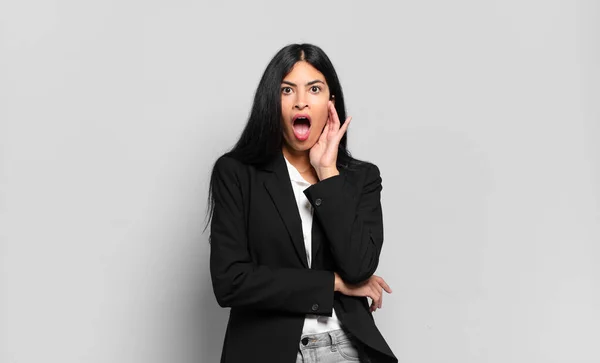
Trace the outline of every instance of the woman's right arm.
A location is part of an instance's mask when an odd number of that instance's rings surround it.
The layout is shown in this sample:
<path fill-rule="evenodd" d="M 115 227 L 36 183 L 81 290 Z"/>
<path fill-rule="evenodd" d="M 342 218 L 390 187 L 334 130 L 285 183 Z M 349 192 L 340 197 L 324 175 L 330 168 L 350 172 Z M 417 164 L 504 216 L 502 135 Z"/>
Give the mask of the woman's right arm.
<path fill-rule="evenodd" d="M 315 314 L 332 316 L 335 279 L 334 272 L 301 268 L 274 268 L 258 265 L 253 262 L 249 252 L 243 208 L 243 201 L 238 174 L 242 165 L 234 159 L 223 157 L 216 162 L 213 190 L 215 204 L 211 224 L 210 267 L 213 288 L 218 304 L 223 307 L 241 307 L 265 310 L 275 310 L 303 314 Z"/>

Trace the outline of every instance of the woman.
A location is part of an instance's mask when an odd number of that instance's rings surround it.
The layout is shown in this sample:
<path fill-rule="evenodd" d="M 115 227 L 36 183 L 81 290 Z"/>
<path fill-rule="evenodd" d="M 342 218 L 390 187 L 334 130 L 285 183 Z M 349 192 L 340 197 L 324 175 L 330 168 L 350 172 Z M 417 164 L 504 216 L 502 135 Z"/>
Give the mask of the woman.
<path fill-rule="evenodd" d="M 352 158 L 346 148 L 346 133 L 351 118 L 345 119 L 344 97 L 337 75 L 329 59 L 319 47 L 308 44 L 292 44 L 281 49 L 269 63 L 258 86 L 249 120 L 239 140 L 231 151 L 219 158 L 215 164 L 210 183 L 211 247 L 210 268 L 214 292 L 220 306 L 231 308 L 222 354 L 221 362 L 291 363 L 295 362 L 398 362 L 373 322 L 372 312 L 382 307 L 382 290 L 392 292 L 383 279 L 373 274 L 377 267 L 383 240 L 382 210 L 380 201 L 381 181 L 379 170 L 375 165 Z M 370 307 L 367 298 L 373 299 Z"/>

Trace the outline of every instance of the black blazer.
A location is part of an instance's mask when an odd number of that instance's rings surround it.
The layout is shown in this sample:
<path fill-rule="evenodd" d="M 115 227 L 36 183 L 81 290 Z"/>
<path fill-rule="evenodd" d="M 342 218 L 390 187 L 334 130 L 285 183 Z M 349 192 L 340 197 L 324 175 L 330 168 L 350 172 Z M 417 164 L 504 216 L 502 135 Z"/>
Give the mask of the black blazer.
<path fill-rule="evenodd" d="M 372 362 L 398 362 L 375 324 L 366 297 L 351 297 L 334 292 L 334 271 L 339 273 L 343 280 L 349 283 L 357 283 L 368 279 L 376 270 L 383 241 L 382 211 L 380 202 L 381 182 L 379 170 L 374 164 L 363 163 L 351 170 L 339 168 L 340 175 L 323 180 L 307 188 L 304 192 L 314 209 L 312 236 L 312 268 L 308 268 L 300 217 L 283 154 L 279 153 L 273 161 L 262 167 L 245 165 L 230 157 L 224 156 L 216 161 L 213 191 L 215 203 L 211 225 L 210 248 L 210 269 L 214 292 L 220 307 L 231 307 L 221 359 L 221 363 L 259 362 L 264 363 L 295 363 L 306 313 L 331 316 L 333 308 L 344 327 L 361 341 L 366 354 Z"/>

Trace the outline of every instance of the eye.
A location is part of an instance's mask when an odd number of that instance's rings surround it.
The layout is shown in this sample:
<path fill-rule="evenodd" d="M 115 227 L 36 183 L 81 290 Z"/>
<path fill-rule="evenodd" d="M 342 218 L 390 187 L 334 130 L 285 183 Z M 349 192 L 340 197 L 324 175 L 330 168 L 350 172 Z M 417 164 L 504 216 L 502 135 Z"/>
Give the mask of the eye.
<path fill-rule="evenodd" d="M 311 90 L 312 93 L 319 93 L 321 91 L 321 87 L 319 86 L 313 85 L 310 90 Z"/>
<path fill-rule="evenodd" d="M 292 91 L 291 87 L 289 87 L 285 86 L 287 87 L 282 87 L 281 90 L 282 94 L 286 94 L 286 95 L 291 93 Z"/>

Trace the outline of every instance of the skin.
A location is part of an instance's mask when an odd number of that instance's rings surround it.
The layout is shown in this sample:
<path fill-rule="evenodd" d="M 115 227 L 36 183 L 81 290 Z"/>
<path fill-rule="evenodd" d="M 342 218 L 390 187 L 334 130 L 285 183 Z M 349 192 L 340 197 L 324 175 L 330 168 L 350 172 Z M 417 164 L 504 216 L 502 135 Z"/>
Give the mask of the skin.
<path fill-rule="evenodd" d="M 296 63 L 290 72 L 283 78 L 281 88 L 282 124 L 284 141 L 282 150 L 285 156 L 299 171 L 308 182 L 313 183 L 339 174 L 335 163 L 337 155 L 337 145 L 349 125 L 347 121 L 341 129 L 333 104 L 330 100 L 330 92 L 324 76 L 310 64 L 304 61 Z M 293 129 L 293 117 L 297 114 L 304 114 L 311 117 L 311 125 L 308 139 L 301 141 L 295 137 Z M 334 131 L 330 132 L 334 126 L 338 126 Z M 332 109 L 335 114 L 335 119 L 332 115 Z"/>
<path fill-rule="evenodd" d="M 323 74 L 307 62 L 299 60 L 284 78 L 281 85 L 281 95 L 283 142 L 282 151 L 287 160 L 298 170 L 305 180 L 312 184 L 340 174 L 336 166 L 338 146 L 351 121 L 349 116 L 342 126 L 333 103 L 335 98 L 331 96 L 330 91 Z M 338 274 L 334 272 L 335 278 L 334 290 L 349 296 L 366 296 L 372 299 L 370 310 L 373 312 L 382 307 L 383 292 L 392 293 L 391 289 L 381 277 L 374 275 L 362 283 L 354 285 L 345 283 Z M 311 123 L 308 139 L 304 140 L 299 140 L 295 137 L 293 129 L 293 119 L 296 114 L 310 115 Z"/>

